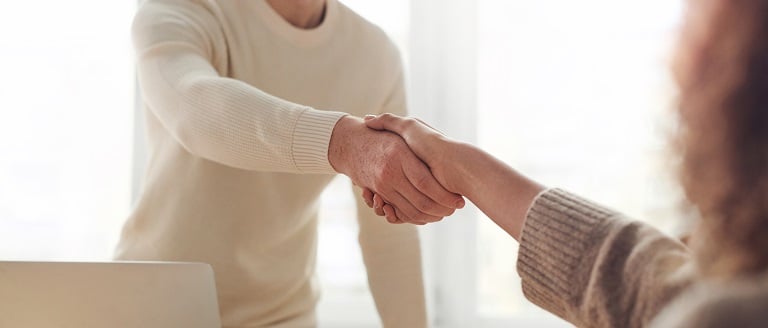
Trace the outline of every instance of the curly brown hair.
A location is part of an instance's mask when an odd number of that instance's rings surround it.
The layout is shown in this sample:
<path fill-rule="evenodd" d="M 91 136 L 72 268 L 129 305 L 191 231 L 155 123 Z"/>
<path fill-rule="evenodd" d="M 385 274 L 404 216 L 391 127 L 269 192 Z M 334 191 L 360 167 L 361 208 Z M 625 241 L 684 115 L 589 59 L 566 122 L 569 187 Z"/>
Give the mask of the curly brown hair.
<path fill-rule="evenodd" d="M 680 88 L 679 114 L 681 129 L 677 139 L 682 158 L 680 178 L 689 201 L 699 210 L 701 221 L 694 235 L 694 247 L 703 273 L 708 275 L 733 276 L 756 273 L 768 269 L 768 0 L 692 0 L 675 64 L 676 74 Z"/>

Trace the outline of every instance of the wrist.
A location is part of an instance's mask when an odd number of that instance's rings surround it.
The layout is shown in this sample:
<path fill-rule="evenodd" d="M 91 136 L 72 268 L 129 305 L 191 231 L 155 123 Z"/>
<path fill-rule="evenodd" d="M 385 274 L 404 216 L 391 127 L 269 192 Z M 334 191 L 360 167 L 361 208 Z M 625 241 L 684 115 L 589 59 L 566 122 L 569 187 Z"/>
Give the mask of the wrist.
<path fill-rule="evenodd" d="M 455 173 L 448 175 L 446 183 L 451 185 L 455 192 L 468 197 L 473 191 L 476 186 L 472 181 L 478 181 L 476 175 L 478 172 L 474 166 L 476 165 L 476 160 L 481 155 L 477 148 L 467 143 L 455 141 L 448 141 L 452 144 L 446 148 L 451 150 L 445 153 L 446 159 L 446 163 L 452 163 Z"/>
<path fill-rule="evenodd" d="M 349 157 L 354 147 L 352 147 L 352 143 L 355 139 L 353 137 L 354 132 L 363 122 L 359 119 L 350 115 L 346 115 L 339 119 L 333 129 L 329 143 L 328 150 L 328 161 L 335 171 L 339 173 L 346 174 L 350 161 Z"/>

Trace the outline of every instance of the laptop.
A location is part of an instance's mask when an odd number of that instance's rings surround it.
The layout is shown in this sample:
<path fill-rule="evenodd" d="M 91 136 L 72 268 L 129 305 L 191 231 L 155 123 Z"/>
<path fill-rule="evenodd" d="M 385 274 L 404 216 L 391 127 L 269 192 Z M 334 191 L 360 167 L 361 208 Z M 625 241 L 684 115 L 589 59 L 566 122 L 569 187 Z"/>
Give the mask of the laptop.
<path fill-rule="evenodd" d="M 214 328 L 221 328 L 213 272 L 210 265 L 199 263 L 151 262 L 114 262 L 92 263 L 68 262 L 0 262 L 0 327 L 45 328 L 53 327 L 60 328 Z"/>

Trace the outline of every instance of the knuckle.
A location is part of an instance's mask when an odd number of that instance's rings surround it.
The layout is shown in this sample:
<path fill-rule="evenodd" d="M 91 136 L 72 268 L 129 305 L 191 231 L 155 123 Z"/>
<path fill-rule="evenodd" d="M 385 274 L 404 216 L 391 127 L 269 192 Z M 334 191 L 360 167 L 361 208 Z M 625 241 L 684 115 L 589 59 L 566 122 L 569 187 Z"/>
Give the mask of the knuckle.
<path fill-rule="evenodd" d="M 393 158 L 386 161 L 384 167 L 385 171 L 388 176 L 394 175 L 394 171 L 395 172 L 398 170 L 399 166 L 397 162 L 394 158 Z"/>
<path fill-rule="evenodd" d="M 372 170 L 373 178 L 376 180 L 380 180 L 385 174 L 386 170 L 385 165 L 387 164 L 383 163 L 379 165 L 376 165 Z"/>
<path fill-rule="evenodd" d="M 378 167 L 376 172 L 377 176 L 378 179 L 385 180 L 389 178 L 394 170 L 393 167 L 394 166 L 392 161 L 391 160 L 387 160 L 383 162 L 382 162 L 380 166 Z"/>
<path fill-rule="evenodd" d="M 389 173 L 383 168 L 377 171 L 373 179 L 372 184 L 377 193 L 380 193 L 387 188 L 388 184 L 387 182 L 392 180 Z"/>
<path fill-rule="evenodd" d="M 379 193 L 381 192 L 383 185 L 383 180 L 377 176 L 378 177 L 374 178 L 371 184 L 371 187 L 375 190 L 376 190 L 377 195 L 376 193 L 374 196 L 374 197 L 379 196 L 379 198 L 381 197 L 377 194 Z"/>

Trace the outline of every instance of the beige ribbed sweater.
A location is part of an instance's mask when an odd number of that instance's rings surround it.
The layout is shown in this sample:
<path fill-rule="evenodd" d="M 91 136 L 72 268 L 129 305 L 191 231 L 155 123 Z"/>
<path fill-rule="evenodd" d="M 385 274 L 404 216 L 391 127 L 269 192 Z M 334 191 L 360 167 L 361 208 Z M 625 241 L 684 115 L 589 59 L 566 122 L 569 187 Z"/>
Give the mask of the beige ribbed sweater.
<path fill-rule="evenodd" d="M 618 213 L 561 190 L 553 189 L 540 194 L 529 210 L 522 233 L 518 264 L 518 271 L 522 279 L 524 293 L 529 300 L 579 327 L 765 327 L 768 322 L 768 279 L 760 276 L 729 282 L 716 282 L 697 279 L 695 265 L 688 248 L 679 242 L 642 223 L 630 220 Z"/>
<path fill-rule="evenodd" d="M 397 50 L 383 32 L 335 0 L 328 0 L 325 20 L 314 30 L 300 30 L 287 23 L 263 0 L 148 0 L 141 6 L 134 20 L 133 33 L 140 86 L 146 107 L 146 123 L 150 157 L 140 200 L 125 224 L 116 253 L 116 259 L 143 260 L 200 261 L 213 265 L 224 327 L 313 327 L 316 323 L 314 310 L 320 290 L 315 278 L 318 197 L 335 173 L 327 160 L 329 138 L 337 120 L 346 113 L 359 116 L 384 112 L 405 113 L 403 73 Z M 418 236 L 414 226 L 386 224 L 358 198 L 359 239 L 372 293 L 385 327 L 420 327 L 427 326 Z"/>

